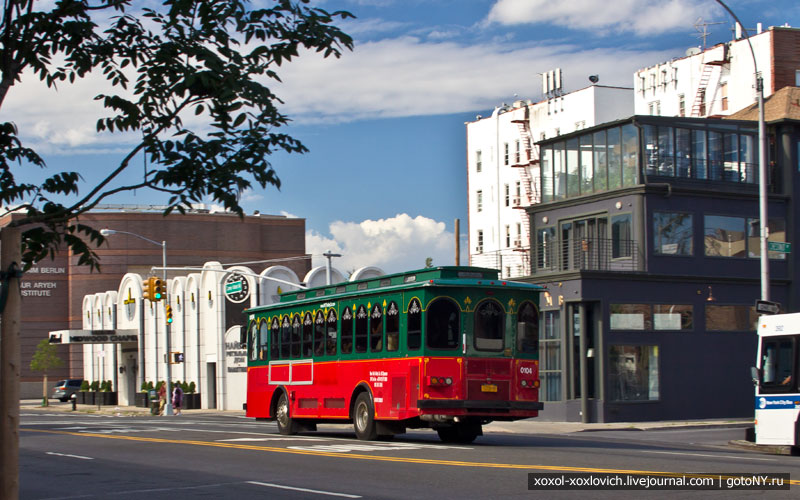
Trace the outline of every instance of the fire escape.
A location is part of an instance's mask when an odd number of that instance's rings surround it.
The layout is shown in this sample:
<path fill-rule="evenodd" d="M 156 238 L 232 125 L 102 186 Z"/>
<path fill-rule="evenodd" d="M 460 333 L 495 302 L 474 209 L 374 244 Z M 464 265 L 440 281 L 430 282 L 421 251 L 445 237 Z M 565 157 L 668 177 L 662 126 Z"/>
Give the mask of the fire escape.
<path fill-rule="evenodd" d="M 691 117 L 704 117 L 708 115 L 709 107 L 707 104 L 707 92 L 710 81 L 715 69 L 724 65 L 730 61 L 730 57 L 727 45 L 723 45 L 715 50 L 708 51 L 702 55 L 705 60 L 707 55 L 712 60 L 701 62 L 702 68 L 698 85 L 691 111 Z"/>
<path fill-rule="evenodd" d="M 523 268 L 529 269 L 530 261 L 531 238 L 530 229 L 530 219 L 526 207 L 539 201 L 539 195 L 537 187 L 538 179 L 533 179 L 530 172 L 529 167 L 539 164 L 538 148 L 534 144 L 530 126 L 529 108 L 526 104 L 522 108 L 514 111 L 515 115 L 512 121 L 518 127 L 523 147 L 523 152 L 520 158 L 516 158 L 511 166 L 518 169 L 522 191 L 518 197 L 515 193 L 513 200 L 513 207 L 520 210 L 524 235 L 528 242 L 526 246 L 523 241 L 515 241 L 514 249 L 522 254 Z"/>

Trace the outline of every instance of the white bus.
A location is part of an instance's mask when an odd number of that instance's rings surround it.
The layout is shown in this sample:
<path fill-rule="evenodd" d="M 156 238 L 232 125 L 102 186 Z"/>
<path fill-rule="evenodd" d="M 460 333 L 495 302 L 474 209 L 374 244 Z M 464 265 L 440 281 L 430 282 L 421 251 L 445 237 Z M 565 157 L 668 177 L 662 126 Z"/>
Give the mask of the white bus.
<path fill-rule="evenodd" d="M 800 388 L 798 379 L 800 375 L 800 313 L 763 316 L 759 319 L 757 332 L 759 341 L 757 363 L 753 374 L 756 385 L 755 406 L 755 424 L 756 444 L 800 446 Z"/>

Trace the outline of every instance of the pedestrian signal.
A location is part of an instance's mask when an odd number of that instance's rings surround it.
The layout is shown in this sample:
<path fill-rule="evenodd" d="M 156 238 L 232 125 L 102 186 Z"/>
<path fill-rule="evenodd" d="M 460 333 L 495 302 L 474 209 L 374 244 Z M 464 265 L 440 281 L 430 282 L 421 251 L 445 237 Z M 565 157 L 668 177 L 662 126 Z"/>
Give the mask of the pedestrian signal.
<path fill-rule="evenodd" d="M 174 364 L 183 363 L 184 361 L 184 353 L 180 352 L 173 352 L 173 359 L 172 363 Z"/>
<path fill-rule="evenodd" d="M 166 305 L 165 309 L 166 315 L 166 323 L 168 324 L 172 324 L 173 322 L 173 311 L 171 306 L 170 305 Z"/>

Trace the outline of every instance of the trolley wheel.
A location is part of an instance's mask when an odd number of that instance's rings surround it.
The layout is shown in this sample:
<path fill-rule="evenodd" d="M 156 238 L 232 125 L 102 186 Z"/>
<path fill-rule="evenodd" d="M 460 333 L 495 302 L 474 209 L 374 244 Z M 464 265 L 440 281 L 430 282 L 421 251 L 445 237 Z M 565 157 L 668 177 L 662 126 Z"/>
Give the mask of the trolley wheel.
<path fill-rule="evenodd" d="M 285 435 L 292 435 L 297 433 L 297 427 L 295 422 L 290 416 L 290 410 L 287 396 L 285 392 L 283 392 L 278 401 L 276 409 L 276 420 L 279 433 Z"/>
<path fill-rule="evenodd" d="M 441 427 L 436 429 L 441 441 L 448 443 L 468 444 L 473 442 L 479 435 L 483 435 L 480 423 L 465 422 L 461 422 L 448 427 Z"/>
<path fill-rule="evenodd" d="M 353 416 L 354 429 L 358 439 L 363 440 L 375 440 L 378 436 L 374 418 L 374 408 L 370 396 L 367 392 L 362 392 L 356 399 Z"/>

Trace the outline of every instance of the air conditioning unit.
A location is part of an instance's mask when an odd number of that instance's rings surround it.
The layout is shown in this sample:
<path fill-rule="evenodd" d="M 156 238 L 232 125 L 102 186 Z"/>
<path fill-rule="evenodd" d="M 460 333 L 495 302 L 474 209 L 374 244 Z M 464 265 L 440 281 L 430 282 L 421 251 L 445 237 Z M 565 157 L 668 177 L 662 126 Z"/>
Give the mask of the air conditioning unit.
<path fill-rule="evenodd" d="M 476 253 L 482 253 L 483 251 L 483 246 L 479 246 L 481 245 L 477 246 L 476 247 L 475 249 Z"/>
<path fill-rule="evenodd" d="M 514 198 L 513 196 L 513 205 L 516 206 L 520 206 L 521 200 L 519 196 L 515 196 Z"/>
<path fill-rule="evenodd" d="M 521 247 L 521 240 L 519 239 L 515 239 L 514 242 L 514 246 L 517 247 Z"/>

